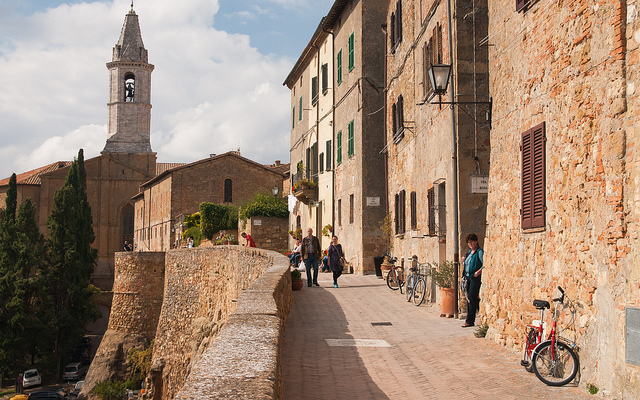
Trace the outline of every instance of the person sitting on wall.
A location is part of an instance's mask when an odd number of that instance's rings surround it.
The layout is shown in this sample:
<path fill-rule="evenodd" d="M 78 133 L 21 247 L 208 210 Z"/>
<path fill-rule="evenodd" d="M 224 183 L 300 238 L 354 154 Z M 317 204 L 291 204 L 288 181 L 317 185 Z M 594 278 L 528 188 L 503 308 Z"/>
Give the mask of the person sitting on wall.
<path fill-rule="evenodd" d="M 123 251 L 133 251 L 133 249 L 132 244 L 129 244 L 128 241 L 125 240 L 123 244 Z"/>
<path fill-rule="evenodd" d="M 290 262 L 296 269 L 301 260 L 301 255 L 300 251 L 302 242 L 300 238 L 297 238 L 293 251 L 289 257 L 290 257 Z"/>
<path fill-rule="evenodd" d="M 250 235 L 245 232 L 244 231 L 241 235 L 245 240 L 245 247 L 256 247 L 255 243 Z"/>
<path fill-rule="evenodd" d="M 323 253 L 322 265 L 321 272 L 330 272 L 328 253 L 328 252 L 326 249 Z"/>

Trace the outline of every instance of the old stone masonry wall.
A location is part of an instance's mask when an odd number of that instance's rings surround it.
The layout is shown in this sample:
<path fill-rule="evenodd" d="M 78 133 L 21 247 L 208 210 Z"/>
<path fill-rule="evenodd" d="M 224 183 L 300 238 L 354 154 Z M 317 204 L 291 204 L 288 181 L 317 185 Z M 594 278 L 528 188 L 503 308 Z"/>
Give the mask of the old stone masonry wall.
<path fill-rule="evenodd" d="M 142 348 L 154 339 L 152 370 L 147 382 L 146 399 L 169 399 L 174 397 L 183 385 L 192 367 L 196 365 L 230 315 L 235 311 L 238 297 L 279 260 L 283 267 L 275 273 L 281 280 L 288 276 L 284 271 L 289 269 L 285 257 L 274 252 L 237 246 L 217 246 L 204 248 L 172 250 L 166 253 L 117 253 L 116 258 L 116 281 L 114 285 L 114 298 L 108 330 L 101 344 L 87 377 L 83 393 L 87 394 L 97 382 L 123 378 L 124 363 L 130 347 Z M 273 300 L 278 281 L 268 289 Z M 279 289 L 285 293 L 290 286 L 285 284 Z M 277 308 L 288 309 L 288 303 Z"/>

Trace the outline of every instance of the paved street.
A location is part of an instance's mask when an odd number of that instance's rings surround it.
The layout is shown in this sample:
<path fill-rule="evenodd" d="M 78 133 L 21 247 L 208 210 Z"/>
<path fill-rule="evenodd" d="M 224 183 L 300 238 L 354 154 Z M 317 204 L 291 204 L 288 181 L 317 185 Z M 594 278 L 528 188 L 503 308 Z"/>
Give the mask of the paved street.
<path fill-rule="evenodd" d="M 304 287 L 300 292 L 294 292 L 291 314 L 288 319 L 283 342 L 282 359 L 286 399 L 492 399 L 594 399 L 586 390 L 575 385 L 557 388 L 548 387 L 519 365 L 520 355 L 511 352 L 486 339 L 478 339 L 473 336 L 475 328 L 461 328 L 463 321 L 452 319 L 440 318 L 437 306 L 422 305 L 418 307 L 406 302 L 403 295 L 388 289 L 383 281 L 373 276 L 344 275 L 339 279 L 340 288 L 333 289 L 330 274 L 321 274 L 319 281 L 321 287 Z M 337 341 L 330 339 L 349 339 Z"/>

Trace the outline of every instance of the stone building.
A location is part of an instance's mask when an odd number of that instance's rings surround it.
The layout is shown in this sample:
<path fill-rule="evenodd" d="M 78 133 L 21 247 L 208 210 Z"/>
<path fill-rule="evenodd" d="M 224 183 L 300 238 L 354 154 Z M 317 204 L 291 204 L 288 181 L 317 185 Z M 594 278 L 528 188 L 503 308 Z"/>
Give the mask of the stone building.
<path fill-rule="evenodd" d="M 278 161 L 272 166 L 263 165 L 243 157 L 236 150 L 169 169 L 140 185 L 140 192 L 132 198 L 135 203 L 135 222 L 134 245 L 136 251 L 165 251 L 180 245 L 182 231 L 180 224 L 185 216 L 198 212 L 200 203 L 205 202 L 220 204 L 239 206 L 248 201 L 257 193 L 271 193 L 274 188 L 281 194 L 285 172 L 289 168 L 288 164 L 282 164 Z"/>
<path fill-rule="evenodd" d="M 489 3 L 489 50 L 490 90 L 495 102 L 491 138 L 491 164 L 487 213 L 486 249 L 481 309 L 490 327 L 489 336 L 509 347 L 521 349 L 526 325 L 538 315 L 532 304 L 533 299 L 551 300 L 559 294 L 557 285 L 564 288 L 574 307 L 563 311 L 560 324 L 573 323 L 562 335 L 578 343 L 581 368 L 579 385 L 593 384 L 613 399 L 637 399 L 640 392 L 640 252 L 638 248 L 640 172 L 635 144 L 638 135 L 640 74 L 638 74 L 640 35 L 639 5 L 637 1 L 570 2 L 516 1 L 497 0 Z"/>
<path fill-rule="evenodd" d="M 317 234 L 327 223 L 331 225 L 356 273 L 364 273 L 374 271 L 373 258 L 382 254 L 383 248 L 378 222 L 384 218 L 386 203 L 384 175 L 384 159 L 380 152 L 383 147 L 383 83 L 384 79 L 383 60 L 384 36 L 380 30 L 386 7 L 386 0 L 336 0 L 326 17 L 322 19 L 317 29 L 284 83 L 291 91 L 292 126 L 291 131 L 291 171 L 293 188 L 301 181 L 312 181 L 316 183 L 311 190 L 293 190 L 293 194 L 300 201 L 295 204 L 291 217 L 291 229 L 301 228 L 303 232 L 310 226 Z M 328 248 L 329 238 L 322 238 L 322 248 Z"/>
<path fill-rule="evenodd" d="M 468 249 L 464 239 L 468 233 L 476 233 L 482 241 L 485 237 L 487 192 L 486 186 L 489 170 L 489 122 L 487 118 L 490 107 L 488 103 L 487 48 L 480 43 L 487 33 L 487 1 L 464 2 L 452 1 L 451 21 L 448 15 L 446 2 L 435 0 L 399 0 L 390 2 L 386 15 L 385 149 L 387 166 L 388 201 L 391 221 L 393 252 L 402 263 L 416 255 L 420 263 L 454 261 Z M 451 64 L 452 70 L 448 92 L 444 95 L 434 95 L 427 73 L 431 65 Z M 450 108 L 448 104 L 437 104 L 452 101 L 461 103 Z"/>
<path fill-rule="evenodd" d="M 152 152 L 150 145 L 150 116 L 151 112 L 150 93 L 152 65 L 148 63 L 148 55 L 141 38 L 138 17 L 132 8 L 126 16 L 119 40 L 113 49 L 112 61 L 106 64 L 110 75 L 108 113 L 108 136 L 105 147 L 100 156 L 84 160 L 87 176 L 87 195 L 91 208 L 96 239 L 93 245 L 98 251 L 98 258 L 93 280 L 101 290 L 110 290 L 114 280 L 114 253 L 122 250 L 123 241 L 133 239 L 134 207 L 131 199 L 138 191 L 139 185 L 155 176 L 160 165 L 156 165 L 156 154 Z M 40 231 L 47 235 L 46 221 L 51 212 L 55 193 L 64 183 L 71 163 L 66 161 L 51 164 L 23 174 L 18 175 L 18 202 L 30 196 L 35 205 Z M 9 178 L 0 181 L 0 202 L 4 203 Z"/>

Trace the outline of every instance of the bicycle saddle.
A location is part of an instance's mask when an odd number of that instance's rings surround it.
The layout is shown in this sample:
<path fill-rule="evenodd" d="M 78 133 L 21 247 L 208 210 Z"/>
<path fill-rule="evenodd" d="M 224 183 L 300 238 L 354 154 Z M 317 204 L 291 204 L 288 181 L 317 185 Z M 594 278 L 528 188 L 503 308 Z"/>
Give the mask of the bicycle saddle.
<path fill-rule="evenodd" d="M 545 308 L 549 309 L 550 308 L 550 304 L 548 301 L 542 300 L 534 300 L 533 303 L 534 307 L 537 309 L 541 310 Z"/>
<path fill-rule="evenodd" d="M 413 272 L 417 271 L 417 268 L 413 267 L 409 268 L 409 270 Z"/>

